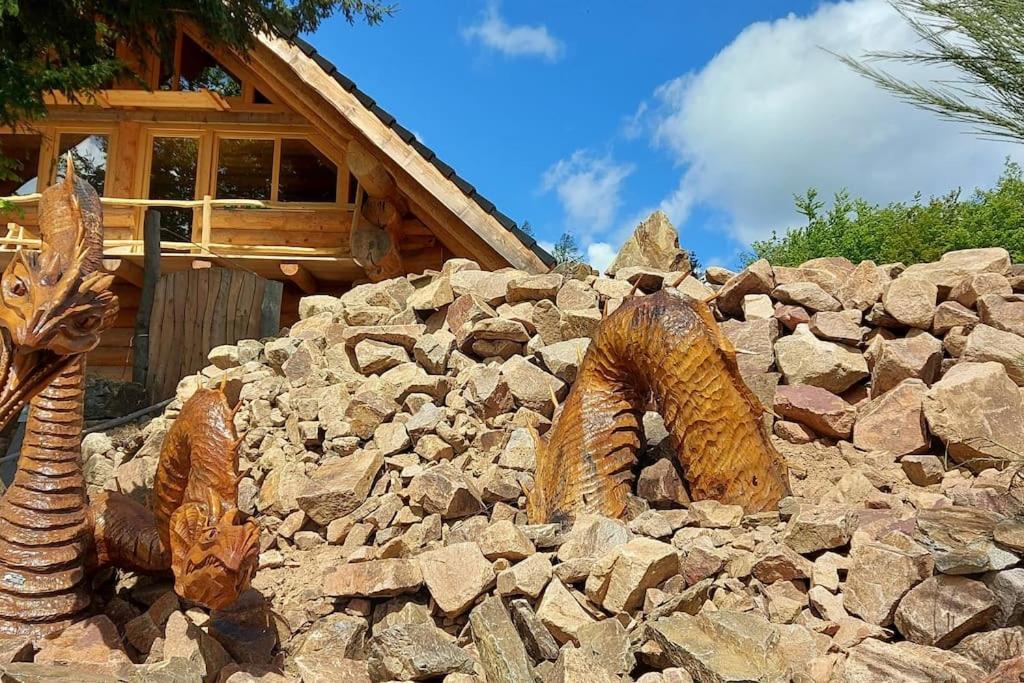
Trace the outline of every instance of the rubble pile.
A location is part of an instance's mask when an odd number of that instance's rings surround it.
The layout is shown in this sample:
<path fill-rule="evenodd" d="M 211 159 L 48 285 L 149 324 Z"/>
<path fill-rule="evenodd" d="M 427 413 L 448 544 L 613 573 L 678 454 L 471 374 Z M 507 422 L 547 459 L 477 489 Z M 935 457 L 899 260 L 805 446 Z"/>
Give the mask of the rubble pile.
<path fill-rule="evenodd" d="M 12 680 L 30 668 L 60 665 L 76 680 L 306 681 L 304 682 L 442 680 L 447 682 L 1014 681 L 1024 672 L 1024 489 L 1019 485 L 1016 461 L 1024 461 L 1024 270 L 1001 248 L 948 253 L 939 263 L 904 266 L 851 263 L 841 257 L 774 269 L 764 260 L 736 273 L 709 267 L 705 281 L 643 265 L 618 266 L 613 279 L 587 274 L 586 269 L 532 276 L 513 270 L 485 272 L 468 260 L 450 260 L 442 271 L 361 285 L 340 296 L 310 296 L 301 301 L 300 320 L 277 339 L 248 340 L 210 352 L 210 367 L 183 380 L 167 413 L 143 425 L 87 436 L 83 454 L 91 488 L 114 488 L 146 501 L 160 444 L 182 401 L 199 387 L 225 382 L 241 405 L 235 421 L 244 435 L 239 499 L 263 529 L 259 570 L 252 589 L 228 610 L 213 613 L 180 602 L 166 580 L 124 574 L 108 583 L 104 612 L 39 646 L 33 663 L 2 666 Z M 691 500 L 662 423 L 656 412 L 647 413 L 645 458 L 637 466 L 637 515 L 629 521 L 583 515 L 570 527 L 527 523 L 524 496 L 531 487 L 535 448 L 530 426 L 544 434 L 566 395 L 599 322 L 627 298 L 666 288 L 710 302 L 735 348 L 743 376 L 767 408 L 765 421 L 790 466 L 793 493 L 776 512 L 748 515 L 738 506 Z M 10 648 L 4 661 L 24 662 L 32 650 Z"/>

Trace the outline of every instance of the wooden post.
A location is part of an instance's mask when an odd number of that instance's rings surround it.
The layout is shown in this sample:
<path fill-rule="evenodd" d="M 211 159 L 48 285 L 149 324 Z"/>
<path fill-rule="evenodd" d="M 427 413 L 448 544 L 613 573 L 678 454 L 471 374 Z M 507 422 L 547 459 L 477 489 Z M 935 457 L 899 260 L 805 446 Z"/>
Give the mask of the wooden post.
<path fill-rule="evenodd" d="M 142 289 L 135 324 L 133 358 L 133 381 L 145 386 L 148 369 L 150 319 L 156 286 L 160 276 L 160 211 L 153 209 L 144 211 L 143 233 L 144 267 Z"/>
<path fill-rule="evenodd" d="M 202 252 L 205 256 L 209 254 L 209 248 L 211 240 L 212 216 L 212 198 L 209 194 L 203 196 L 202 212 L 201 235 L 201 242 Z"/>
<path fill-rule="evenodd" d="M 277 335 L 280 331 L 280 321 L 283 287 L 283 283 L 278 281 L 266 280 L 261 309 L 260 329 L 259 333 L 261 338 Z"/>

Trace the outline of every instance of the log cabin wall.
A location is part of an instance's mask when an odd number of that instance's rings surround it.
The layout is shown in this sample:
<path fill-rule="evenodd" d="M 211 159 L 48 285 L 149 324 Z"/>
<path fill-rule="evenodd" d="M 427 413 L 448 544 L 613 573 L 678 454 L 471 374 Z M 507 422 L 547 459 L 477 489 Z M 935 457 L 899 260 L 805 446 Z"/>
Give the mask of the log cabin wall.
<path fill-rule="evenodd" d="M 297 320 L 298 299 L 311 292 L 341 293 L 369 276 L 353 254 L 352 235 L 365 226 L 370 202 L 388 201 L 393 221 L 387 226 L 403 273 L 438 269 L 453 255 L 474 258 L 487 268 L 510 265 L 463 221 L 471 212 L 480 221 L 477 206 L 447 212 L 435 195 L 416 186 L 357 127 L 338 116 L 337 101 L 317 112 L 313 99 L 323 86 L 298 82 L 288 74 L 288 60 L 263 48 L 244 59 L 205 40 L 187 25 L 181 25 L 173 63 L 166 65 L 150 54 L 140 60 L 127 52 L 149 89 L 129 79 L 80 102 L 58 95 L 49 96 L 47 117 L 24 130 L 0 129 L 0 147 L 7 156 L 24 151 L 24 184 L 0 181 L 0 196 L 32 193 L 54 183 L 62 172 L 63 153 L 72 150 L 81 175 L 92 181 L 104 198 L 105 254 L 117 278 L 114 288 L 122 304 L 118 321 L 89 356 L 89 371 L 118 380 L 131 379 L 134 328 L 143 275 L 142 228 L 146 211 L 162 211 L 161 273 L 213 265 L 241 269 L 286 282 L 281 309 L 282 327 Z M 0 268 L 16 250 L 39 236 L 36 205 L 27 203 L 0 215 Z M 351 171 L 350 149 L 363 150 L 357 166 L 385 184 L 388 195 L 382 200 Z M 112 205 L 113 200 L 201 201 L 211 199 L 201 209 Z M 258 200 L 260 208 L 214 205 L 228 199 Z M 410 148 L 408 161 L 418 163 L 419 156 Z"/>

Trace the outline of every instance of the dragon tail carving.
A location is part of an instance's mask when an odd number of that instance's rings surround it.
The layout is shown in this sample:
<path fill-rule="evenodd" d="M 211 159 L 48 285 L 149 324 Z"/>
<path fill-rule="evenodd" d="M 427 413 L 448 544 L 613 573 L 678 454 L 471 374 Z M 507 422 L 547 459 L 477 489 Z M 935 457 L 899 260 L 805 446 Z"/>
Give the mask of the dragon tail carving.
<path fill-rule="evenodd" d="M 643 412 L 651 396 L 662 415 L 694 499 L 712 499 L 743 506 L 748 513 L 771 509 L 789 490 L 786 464 L 772 445 L 761 419 L 763 408 L 741 379 L 734 351 L 704 303 L 663 291 L 650 296 L 629 299 L 602 323 L 587 352 L 572 389 L 546 439 L 537 437 L 537 464 L 535 485 L 527 500 L 530 522 L 560 521 L 587 512 L 613 517 L 625 516 L 641 441 Z"/>

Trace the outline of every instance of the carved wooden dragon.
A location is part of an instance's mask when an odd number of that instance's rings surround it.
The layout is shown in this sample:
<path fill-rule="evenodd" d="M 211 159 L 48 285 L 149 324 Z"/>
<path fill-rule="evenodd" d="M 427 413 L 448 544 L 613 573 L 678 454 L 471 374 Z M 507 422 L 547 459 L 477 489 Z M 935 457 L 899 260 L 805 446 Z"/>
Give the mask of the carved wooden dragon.
<path fill-rule="evenodd" d="M 710 499 L 741 505 L 748 513 L 771 509 L 789 491 L 787 466 L 772 445 L 761 419 L 763 408 L 741 379 L 734 350 L 704 303 L 665 291 L 650 296 L 629 299 L 602 322 L 584 358 L 571 391 L 546 439 L 537 437 L 535 485 L 528 498 L 528 517 L 532 523 L 559 521 L 587 512 L 618 518 L 626 514 L 637 453 L 641 445 L 641 419 L 651 396 L 662 416 L 695 500 Z"/>
<path fill-rule="evenodd" d="M 91 603 L 86 571 L 104 563 L 142 571 L 174 571 L 176 589 L 182 596 L 217 608 L 230 602 L 248 583 L 255 569 L 258 531 L 236 508 L 237 442 L 228 405 L 221 392 L 201 391 L 182 410 L 162 449 L 155 487 L 155 514 L 119 493 L 105 493 L 89 504 L 81 462 L 85 357 L 116 317 L 119 303 L 110 290 L 112 276 L 102 273 L 102 220 L 98 196 L 88 184 L 75 179 L 70 159 L 67 180 L 44 191 L 39 207 L 41 246 L 39 253 L 17 251 L 0 281 L 0 426 L 8 423 L 29 402 L 25 437 L 14 480 L 0 500 L 0 633 L 40 635 L 61 629 L 87 613 Z"/>

